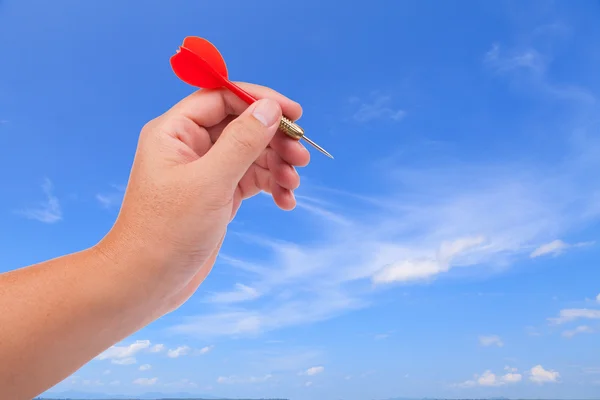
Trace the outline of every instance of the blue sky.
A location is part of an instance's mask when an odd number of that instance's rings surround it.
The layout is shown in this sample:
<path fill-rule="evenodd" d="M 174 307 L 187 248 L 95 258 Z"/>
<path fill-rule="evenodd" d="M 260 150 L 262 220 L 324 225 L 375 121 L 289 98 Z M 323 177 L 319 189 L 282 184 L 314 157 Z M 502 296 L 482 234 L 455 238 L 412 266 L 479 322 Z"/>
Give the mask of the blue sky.
<path fill-rule="evenodd" d="M 600 105 L 600 5 L 596 2 L 346 2 L 342 8 L 335 2 L 175 2 L 55 2 L 0 0 L 0 171 L 4 195 L 0 197 L 1 272 L 85 248 L 101 239 L 115 219 L 141 127 L 193 90 L 175 78 L 167 61 L 187 34 L 207 37 L 226 57 L 231 78 L 269 86 L 302 103 L 305 112 L 300 122 L 309 136 L 336 156 L 333 161 L 314 151 L 311 164 L 302 170 L 297 209 L 289 213 L 278 210 L 267 196 L 259 195 L 246 203 L 234 221 L 215 269 L 189 302 L 101 355 L 51 390 L 136 394 L 150 391 L 203 393 L 218 396 L 285 396 L 294 399 L 372 399 L 402 396 L 579 398 L 600 396 L 600 225 Z"/>

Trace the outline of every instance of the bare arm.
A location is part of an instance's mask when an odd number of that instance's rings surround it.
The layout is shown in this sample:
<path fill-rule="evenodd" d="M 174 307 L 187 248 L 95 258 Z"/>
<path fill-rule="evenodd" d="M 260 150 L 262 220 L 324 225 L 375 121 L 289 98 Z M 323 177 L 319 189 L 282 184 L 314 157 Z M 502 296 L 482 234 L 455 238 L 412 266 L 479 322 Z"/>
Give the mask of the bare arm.
<path fill-rule="evenodd" d="M 128 268 L 121 268 L 95 247 L 80 252 L 0 275 L 0 384 L 3 399 L 30 399 L 59 382 L 104 350 L 152 321 L 160 299 L 151 295 L 152 288 L 146 284 L 132 285 L 131 280 L 136 278 L 123 275 L 145 261 L 138 257 L 126 256 L 120 260 L 128 264 Z"/>
<path fill-rule="evenodd" d="M 299 105 L 269 89 L 252 85 L 241 85 L 258 98 L 269 98 L 249 106 L 225 91 L 197 92 L 183 100 L 162 116 L 150 122 L 143 128 L 121 211 L 114 226 L 104 240 L 90 249 L 0 275 L 0 384 L 2 399 L 28 400 L 60 382 L 103 351 L 186 301 L 195 291 L 211 270 L 228 226 L 243 200 L 262 191 L 271 193 L 276 204 L 283 209 L 293 209 L 295 202 L 292 191 L 299 186 L 299 177 L 293 166 L 308 164 L 309 154 L 299 143 L 280 133 L 276 134 L 282 110 L 293 119 L 302 113 Z M 229 115 L 240 113 L 235 119 Z"/>

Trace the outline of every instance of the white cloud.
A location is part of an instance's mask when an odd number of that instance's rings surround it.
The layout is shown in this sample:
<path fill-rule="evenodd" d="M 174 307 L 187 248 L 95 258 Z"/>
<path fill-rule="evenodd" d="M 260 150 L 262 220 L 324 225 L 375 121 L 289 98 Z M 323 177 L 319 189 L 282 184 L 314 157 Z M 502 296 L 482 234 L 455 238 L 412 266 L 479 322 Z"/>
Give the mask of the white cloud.
<path fill-rule="evenodd" d="M 191 350 L 191 348 L 187 346 L 180 346 L 176 348 L 168 350 L 167 355 L 170 358 L 176 358 L 190 354 Z"/>
<path fill-rule="evenodd" d="M 152 378 L 139 378 L 135 379 L 132 383 L 137 385 L 148 386 L 154 385 L 158 382 L 158 378 L 156 377 Z"/>
<path fill-rule="evenodd" d="M 111 208 L 119 206 L 122 202 L 126 187 L 121 185 L 111 185 L 112 189 L 111 191 L 103 193 L 99 193 L 96 195 L 96 199 L 103 208 Z"/>
<path fill-rule="evenodd" d="M 443 272 L 447 272 L 451 267 L 451 262 L 453 258 L 467 251 L 480 245 L 485 241 L 482 236 L 461 238 L 450 242 L 443 242 L 437 252 L 435 258 L 405 260 L 394 263 L 381 269 L 374 274 L 372 279 L 374 283 L 380 283 L 403 282 L 427 279 L 439 274 Z"/>
<path fill-rule="evenodd" d="M 534 49 L 512 50 L 506 56 L 498 43 L 494 43 L 489 51 L 485 55 L 484 62 L 499 72 L 507 72 L 522 69 L 531 71 L 538 74 L 543 73 L 546 68 L 546 62 L 541 54 Z"/>
<path fill-rule="evenodd" d="M 161 352 L 165 350 L 165 345 L 163 344 L 156 344 L 150 348 L 150 352 L 153 353 L 157 353 Z"/>
<path fill-rule="evenodd" d="M 566 243 L 560 240 L 555 240 L 551 242 L 543 245 L 542 245 L 533 251 L 530 255 L 531 258 L 535 258 L 544 255 L 549 254 L 558 255 L 569 246 Z"/>
<path fill-rule="evenodd" d="M 495 386 L 502 385 L 503 383 L 497 379 L 496 375 L 489 370 L 487 370 L 478 378 L 477 383 L 481 386 Z"/>
<path fill-rule="evenodd" d="M 541 365 L 537 365 L 530 370 L 530 375 L 529 379 L 533 382 L 538 384 L 551 383 L 557 382 L 560 378 L 560 374 L 558 372 L 551 370 L 545 370 Z"/>
<path fill-rule="evenodd" d="M 111 359 L 111 363 L 113 364 L 120 365 L 128 365 L 135 364 L 137 361 L 135 357 L 129 357 L 125 358 L 117 358 Z"/>
<path fill-rule="evenodd" d="M 386 339 L 390 337 L 390 334 L 376 334 L 374 337 L 375 340 L 381 340 Z"/>
<path fill-rule="evenodd" d="M 535 249 L 530 255 L 530 258 L 536 258 L 541 256 L 550 254 L 554 256 L 560 255 L 565 251 L 570 248 L 577 247 L 581 247 L 588 246 L 594 244 L 594 242 L 582 242 L 574 244 L 568 244 L 560 240 L 554 240 L 554 241 L 544 244 Z"/>
<path fill-rule="evenodd" d="M 374 98 L 372 102 L 361 102 L 361 100 L 355 97 L 350 99 L 351 103 L 359 103 L 358 109 L 353 116 L 353 119 L 361 123 L 383 118 L 390 119 L 394 121 L 398 121 L 402 119 L 406 116 L 406 111 L 399 109 L 395 109 L 391 107 L 391 96 L 374 94 Z"/>
<path fill-rule="evenodd" d="M 330 183 L 325 188 L 305 183 L 298 191 L 301 196 L 316 200 L 301 200 L 320 210 L 302 209 L 288 217 L 281 215 L 282 223 L 298 223 L 305 234 L 294 239 L 293 243 L 252 234 L 245 225 L 231 230 L 229 237 L 258 249 L 250 255 L 230 254 L 217 260 L 228 268 L 235 268 L 235 282 L 261 293 L 258 299 L 228 303 L 210 303 L 195 314 L 177 319 L 169 331 L 205 339 L 221 336 L 246 337 L 300 325 L 313 324 L 373 305 L 381 298 L 378 294 L 386 290 L 395 290 L 397 284 L 420 285 L 483 277 L 490 279 L 529 257 L 534 248 L 562 237 L 567 244 L 572 233 L 596 222 L 600 214 L 600 183 L 591 172 L 600 170 L 600 145 L 594 145 L 597 136 L 594 125 L 581 115 L 598 115 L 594 106 L 578 104 L 576 116 L 565 107 L 560 126 L 540 120 L 537 128 L 564 144 L 559 155 L 548 163 L 543 156 L 532 161 L 499 160 L 496 164 L 478 157 L 459 163 L 419 151 L 419 158 L 398 158 L 371 167 L 377 184 L 368 196 L 344 192 Z M 517 58 L 518 69 L 533 70 L 538 65 L 535 55 Z M 513 135 L 527 137 L 529 131 L 517 132 Z M 333 214 L 334 218 L 324 218 L 323 210 Z M 226 299 L 233 292 L 227 289 L 223 294 Z M 496 57 L 505 57 L 500 51 Z"/>
<path fill-rule="evenodd" d="M 514 79 L 518 87 L 522 89 L 526 88 L 545 96 L 561 100 L 575 101 L 580 103 L 593 105 L 595 102 L 595 97 L 590 91 L 584 88 L 566 84 L 559 84 L 549 81 L 547 72 L 552 58 L 531 47 L 517 46 L 511 48 L 507 48 L 495 43 L 485 55 L 483 63 L 497 73 Z"/>
<path fill-rule="evenodd" d="M 507 384 L 512 384 L 520 382 L 522 379 L 522 375 L 518 373 L 516 368 L 505 367 L 505 370 L 510 371 L 504 375 L 500 376 L 497 375 L 490 370 L 486 370 L 480 375 L 474 375 L 474 379 L 466 381 L 455 386 L 467 388 L 478 386 L 486 386 L 490 387 L 497 386 L 501 386 Z"/>
<path fill-rule="evenodd" d="M 304 386 L 307 387 L 313 386 L 311 385 L 314 384 L 310 381 L 306 381 L 308 382 L 305 382 Z"/>
<path fill-rule="evenodd" d="M 304 375 L 313 376 L 319 374 L 323 372 L 325 368 L 322 366 L 316 366 L 314 367 L 308 368 L 308 369 L 299 373 L 299 375 Z"/>
<path fill-rule="evenodd" d="M 208 302 L 217 303 L 234 303 L 247 301 L 256 299 L 260 297 L 260 293 L 255 289 L 240 283 L 235 283 L 236 290 L 230 292 L 226 292 L 216 293 L 208 297 L 207 300 Z"/>
<path fill-rule="evenodd" d="M 47 177 L 42 185 L 42 189 L 46 197 L 45 201 L 41 202 L 37 206 L 18 211 L 19 214 L 27 218 L 50 224 L 55 223 L 62 220 L 62 210 L 58 198 L 53 193 L 53 184 Z"/>
<path fill-rule="evenodd" d="M 212 346 L 206 346 L 200 349 L 199 352 L 201 354 L 206 354 L 210 352 L 214 347 L 214 345 L 210 345 Z"/>
<path fill-rule="evenodd" d="M 596 300 L 599 304 L 600 302 L 600 295 L 599 293 L 596 297 Z"/>
<path fill-rule="evenodd" d="M 151 365 L 149 364 L 144 364 L 139 367 L 140 372 L 141 371 L 151 370 L 149 369 L 151 369 Z"/>
<path fill-rule="evenodd" d="M 508 373 L 502 376 L 502 380 L 507 383 L 513 383 L 520 382 L 522 379 L 522 375 L 517 373 Z"/>
<path fill-rule="evenodd" d="M 579 319 L 600 319 L 600 310 L 590 309 L 564 309 L 559 312 L 559 317 L 547 319 L 552 323 L 555 324 L 561 324 Z"/>
<path fill-rule="evenodd" d="M 504 344 L 500 337 L 496 335 L 491 335 L 487 336 L 481 336 L 479 337 L 479 341 L 480 345 L 485 346 L 487 347 L 492 346 L 502 347 Z"/>
<path fill-rule="evenodd" d="M 217 378 L 217 383 L 222 384 L 253 384 L 266 382 L 272 378 L 272 374 L 268 374 L 261 377 L 250 377 L 246 378 L 234 376 L 227 376 L 229 377 L 221 376 Z"/>
<path fill-rule="evenodd" d="M 571 330 L 567 330 L 562 333 L 562 336 L 569 338 L 571 338 L 576 335 L 578 334 L 585 333 L 594 333 L 593 329 L 588 326 L 582 325 Z"/>
<path fill-rule="evenodd" d="M 127 365 L 137 363 L 134 355 L 150 347 L 150 340 L 139 340 L 128 346 L 112 346 L 108 349 L 96 357 L 95 356 L 95 360 L 110 360 L 114 364 L 123 365 Z"/>

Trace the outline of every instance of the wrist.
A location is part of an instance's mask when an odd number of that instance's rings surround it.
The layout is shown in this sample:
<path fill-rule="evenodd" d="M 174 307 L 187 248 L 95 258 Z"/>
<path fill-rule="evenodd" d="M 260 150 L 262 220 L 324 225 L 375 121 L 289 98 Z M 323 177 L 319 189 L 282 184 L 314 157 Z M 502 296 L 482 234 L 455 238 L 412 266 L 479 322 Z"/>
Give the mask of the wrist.
<path fill-rule="evenodd" d="M 100 259 L 107 278 L 113 283 L 115 287 L 122 295 L 121 300 L 125 306 L 130 306 L 138 312 L 144 314 L 149 322 L 161 316 L 167 312 L 170 294 L 167 290 L 165 260 L 158 249 L 148 250 L 141 241 L 135 236 L 117 226 L 115 226 L 101 241 L 90 249 L 94 256 Z"/>

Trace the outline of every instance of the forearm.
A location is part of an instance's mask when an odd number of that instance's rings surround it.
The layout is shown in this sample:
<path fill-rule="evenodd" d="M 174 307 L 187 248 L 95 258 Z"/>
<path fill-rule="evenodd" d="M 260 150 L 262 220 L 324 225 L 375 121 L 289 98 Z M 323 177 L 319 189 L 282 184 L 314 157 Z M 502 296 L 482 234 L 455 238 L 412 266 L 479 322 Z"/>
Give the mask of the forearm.
<path fill-rule="evenodd" d="M 123 268 L 118 261 L 95 248 L 87 250 L 0 275 L 0 361 L 0 385 L 3 397 L 16 400 L 32 398 L 64 379 L 107 348 L 131 334 L 156 318 L 157 300 L 147 294 L 154 289 L 136 281 L 136 276 L 123 276 L 132 268 Z M 122 263 L 144 262 L 132 254 L 123 254 Z"/>

